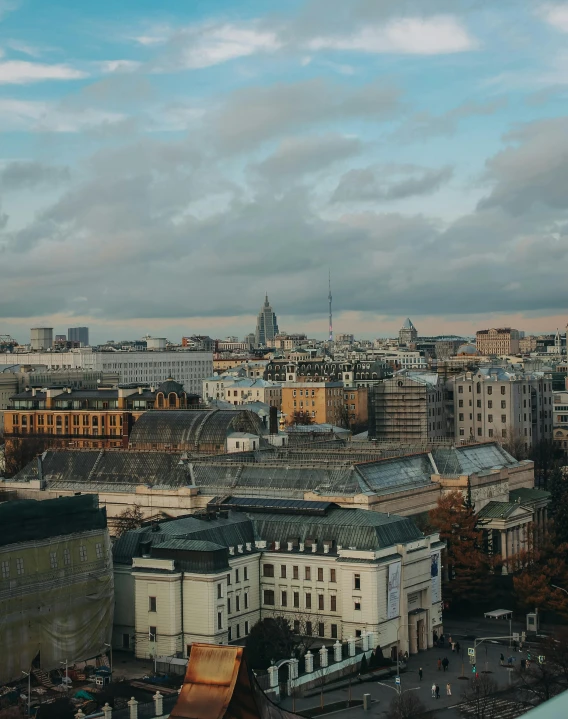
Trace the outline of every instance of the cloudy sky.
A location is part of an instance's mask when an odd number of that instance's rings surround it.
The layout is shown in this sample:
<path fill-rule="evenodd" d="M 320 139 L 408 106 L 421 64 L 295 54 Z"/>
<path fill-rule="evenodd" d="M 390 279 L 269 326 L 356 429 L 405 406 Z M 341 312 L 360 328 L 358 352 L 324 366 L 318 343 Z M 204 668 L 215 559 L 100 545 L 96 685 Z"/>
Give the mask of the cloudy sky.
<path fill-rule="evenodd" d="M 332 273 L 335 330 L 371 337 L 393 334 L 409 315 L 421 334 L 470 333 L 481 327 L 506 323 L 528 331 L 553 330 L 568 320 L 568 2 L 493 0 L 120 0 L 0 0 L 0 331 L 27 342 L 29 326 L 46 325 L 64 333 L 68 326 L 88 324 L 94 341 L 152 334 L 176 340 L 183 334 L 243 335 L 252 329 L 266 290 L 285 330 L 326 336 L 328 267 Z"/>

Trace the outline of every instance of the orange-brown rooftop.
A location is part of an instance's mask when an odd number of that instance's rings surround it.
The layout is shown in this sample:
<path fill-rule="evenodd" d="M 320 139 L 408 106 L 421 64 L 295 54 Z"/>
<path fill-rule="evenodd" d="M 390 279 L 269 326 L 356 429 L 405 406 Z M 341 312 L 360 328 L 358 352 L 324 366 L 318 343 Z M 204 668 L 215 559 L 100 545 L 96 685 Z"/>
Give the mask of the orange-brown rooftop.
<path fill-rule="evenodd" d="M 259 686 L 246 661 L 245 651 L 243 647 L 202 644 L 195 643 L 192 646 L 186 674 L 179 698 L 170 716 L 173 719 L 298 719 L 299 715 L 282 710 L 270 701 Z"/>

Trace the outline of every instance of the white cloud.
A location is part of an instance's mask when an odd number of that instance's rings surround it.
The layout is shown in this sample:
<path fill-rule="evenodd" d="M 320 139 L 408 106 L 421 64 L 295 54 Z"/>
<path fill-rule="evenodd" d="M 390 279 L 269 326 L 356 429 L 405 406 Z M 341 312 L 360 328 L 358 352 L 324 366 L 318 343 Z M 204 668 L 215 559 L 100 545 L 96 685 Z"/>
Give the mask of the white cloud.
<path fill-rule="evenodd" d="M 192 28 L 184 32 L 182 38 L 178 38 L 178 43 L 186 38 L 181 54 L 181 60 L 186 68 L 195 69 L 217 65 L 233 59 L 249 56 L 262 51 L 274 51 L 280 47 L 280 43 L 275 33 L 267 31 L 262 31 L 252 28 L 245 28 L 230 24 L 226 24 L 203 29 Z"/>
<path fill-rule="evenodd" d="M 126 73 L 135 71 L 141 66 L 140 62 L 129 60 L 109 60 L 97 62 L 96 65 L 102 73 Z"/>
<path fill-rule="evenodd" d="M 5 62 L 0 62 L 0 84 L 26 84 L 40 81 L 53 80 L 66 80 L 79 79 L 87 77 L 86 73 L 71 67 L 65 64 L 55 64 L 51 65 L 24 61 L 7 61 Z"/>
<path fill-rule="evenodd" d="M 125 119 L 125 115 L 88 108 L 76 111 L 62 110 L 45 102 L 8 99 L 0 99 L 0 132 L 14 131 L 49 132 L 63 132 L 74 133 L 93 128 L 104 124 L 120 122 Z"/>
<path fill-rule="evenodd" d="M 476 49 L 478 43 L 455 17 L 448 15 L 441 15 L 428 18 L 411 17 L 392 20 L 384 25 L 365 27 L 349 35 L 322 37 L 315 38 L 308 43 L 311 50 L 327 49 L 355 51 L 379 54 L 385 53 L 432 55 L 454 53 Z"/>
<path fill-rule="evenodd" d="M 560 31 L 568 33 L 568 3 L 564 3 L 562 4 L 546 4 L 540 8 L 539 13 L 542 18 L 548 23 Z"/>

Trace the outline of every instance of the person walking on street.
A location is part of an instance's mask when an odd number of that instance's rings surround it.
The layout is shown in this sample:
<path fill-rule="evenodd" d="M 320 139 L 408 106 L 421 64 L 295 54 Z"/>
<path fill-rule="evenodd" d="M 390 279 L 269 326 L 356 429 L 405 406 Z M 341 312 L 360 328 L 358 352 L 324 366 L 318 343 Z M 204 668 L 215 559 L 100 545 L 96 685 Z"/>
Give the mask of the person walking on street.
<path fill-rule="evenodd" d="M 423 674 L 423 670 L 422 667 L 420 667 L 418 672 L 419 674 L 419 680 L 422 681 Z"/>
<path fill-rule="evenodd" d="M 501 653 L 500 656 L 500 666 L 503 666 L 504 664 L 505 658 L 503 653 Z"/>
<path fill-rule="evenodd" d="M 439 685 L 436 685 L 436 699 L 439 699 L 440 697 L 440 689 Z"/>
<path fill-rule="evenodd" d="M 452 648 L 452 652 L 453 650 L 453 642 L 451 634 L 449 637 L 449 644 Z"/>
<path fill-rule="evenodd" d="M 437 667 L 438 671 L 441 671 L 442 663 L 442 661 L 440 657 L 437 662 Z"/>
<path fill-rule="evenodd" d="M 446 672 L 449 666 L 449 661 L 447 657 L 444 657 L 442 664 L 444 672 Z"/>
<path fill-rule="evenodd" d="M 451 689 L 451 685 L 449 681 L 446 686 L 447 697 L 452 695 Z"/>
<path fill-rule="evenodd" d="M 432 688 L 432 698 L 436 698 L 436 685 L 437 684 L 433 683 Z"/>

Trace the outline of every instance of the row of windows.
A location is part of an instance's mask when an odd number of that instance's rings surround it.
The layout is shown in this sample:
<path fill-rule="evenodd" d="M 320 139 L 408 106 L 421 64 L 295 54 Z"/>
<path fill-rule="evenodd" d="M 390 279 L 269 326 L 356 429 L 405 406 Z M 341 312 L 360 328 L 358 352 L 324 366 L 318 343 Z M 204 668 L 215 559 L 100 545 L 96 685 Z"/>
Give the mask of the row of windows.
<path fill-rule="evenodd" d="M 289 575 L 293 579 L 299 580 L 299 565 L 292 565 L 292 574 L 288 575 L 288 570 L 287 565 L 283 564 L 280 567 L 280 578 L 287 578 Z M 263 564 L 263 576 L 271 578 L 275 577 L 275 565 L 271 564 Z M 312 580 L 312 570 L 311 566 L 304 566 L 304 579 L 308 581 Z M 328 581 L 334 583 L 336 582 L 336 568 L 329 568 Z M 324 567 L 316 567 L 317 576 L 317 581 L 324 582 Z M 359 574 L 354 574 L 354 589 L 361 589 L 361 579 Z M 307 547 L 311 546 L 307 542 Z"/>
<path fill-rule="evenodd" d="M 235 611 L 240 613 L 241 609 L 241 598 L 239 594 L 234 597 L 235 601 Z M 249 599 L 248 592 L 243 593 L 243 602 L 245 610 L 249 608 Z M 227 600 L 227 613 L 232 615 L 232 604 L 230 596 Z"/>
<path fill-rule="evenodd" d="M 319 611 L 325 611 L 325 594 L 317 594 L 317 606 L 313 606 L 312 599 L 312 593 L 308 592 L 304 594 L 304 608 L 307 610 L 316 609 Z M 263 592 L 263 604 L 270 606 L 275 606 L 275 591 L 271 589 L 265 589 Z M 280 593 L 280 606 L 284 608 L 289 606 L 288 601 L 288 591 L 283 589 Z M 300 609 L 300 592 L 295 591 L 291 593 L 292 595 L 292 602 L 291 607 Z M 336 595 L 330 595 L 329 600 L 329 611 L 333 612 L 337 612 L 337 599 Z M 354 606 L 355 610 L 360 611 L 361 607 L 361 599 L 356 599 Z"/>
<path fill-rule="evenodd" d="M 233 637 L 232 627 L 228 627 L 228 642 L 232 641 L 234 637 L 234 639 L 238 639 L 241 637 L 240 624 L 235 624 L 235 636 Z M 244 625 L 244 636 L 247 636 L 249 633 L 249 622 L 245 620 Z"/>
<path fill-rule="evenodd" d="M 488 399 L 487 404 L 487 408 L 492 410 L 493 406 L 493 401 Z M 501 400 L 501 408 L 506 410 L 506 400 Z M 480 409 L 482 406 L 482 401 L 477 399 L 476 406 Z M 460 408 L 464 406 L 464 402 L 461 398 L 458 402 L 458 405 Z M 472 400 L 469 400 L 469 406 L 472 406 Z M 526 400 L 524 402 L 524 407 L 527 407 Z M 530 399 L 529 401 L 529 408 L 530 406 Z"/>
<path fill-rule="evenodd" d="M 62 555 L 63 564 L 60 566 L 60 556 L 57 550 L 49 551 L 50 565 L 50 569 L 56 569 L 62 566 L 70 566 L 72 561 L 70 548 L 64 548 Z M 0 564 L 1 575 L 2 579 L 9 579 L 11 572 L 11 565 L 10 560 L 2 560 Z M 19 557 L 15 559 L 16 569 L 16 574 L 19 576 L 24 575 L 25 571 L 24 564 L 24 558 Z M 86 562 L 88 558 L 87 546 L 83 545 L 79 545 L 79 558 L 81 562 Z M 96 543 L 95 547 L 97 559 L 103 559 L 104 552 L 102 543 Z"/>
<path fill-rule="evenodd" d="M 234 571 L 235 573 L 235 583 L 240 583 L 240 569 L 236 567 Z M 248 571 L 248 567 L 244 565 L 243 570 L 243 575 L 244 581 L 248 581 L 249 577 Z M 227 574 L 227 585 L 231 585 L 231 574 Z M 220 586 L 222 589 L 222 585 L 218 585 L 218 593 Z"/>

